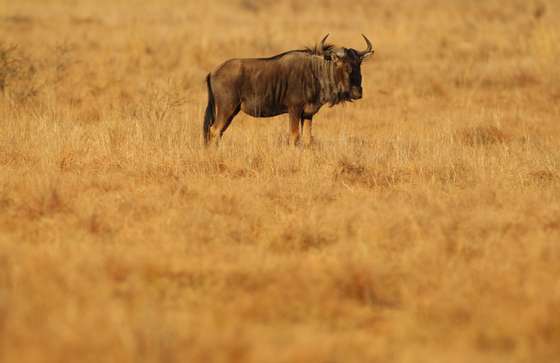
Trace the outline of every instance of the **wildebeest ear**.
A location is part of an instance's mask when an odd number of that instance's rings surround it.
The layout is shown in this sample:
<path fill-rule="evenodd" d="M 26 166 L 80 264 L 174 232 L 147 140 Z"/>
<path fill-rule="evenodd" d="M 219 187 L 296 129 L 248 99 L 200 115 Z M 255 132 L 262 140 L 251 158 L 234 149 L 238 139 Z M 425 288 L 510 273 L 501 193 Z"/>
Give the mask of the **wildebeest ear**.
<path fill-rule="evenodd" d="M 346 49 L 342 48 L 337 48 L 339 49 L 335 49 L 328 51 L 330 52 L 325 53 L 324 58 L 329 61 L 337 61 L 343 59 L 346 55 Z"/>

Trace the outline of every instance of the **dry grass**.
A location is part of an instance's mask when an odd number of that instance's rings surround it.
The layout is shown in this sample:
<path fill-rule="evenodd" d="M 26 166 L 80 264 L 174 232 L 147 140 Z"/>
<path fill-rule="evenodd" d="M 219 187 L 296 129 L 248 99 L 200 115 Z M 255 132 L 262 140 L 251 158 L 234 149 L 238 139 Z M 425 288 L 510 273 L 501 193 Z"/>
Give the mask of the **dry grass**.
<path fill-rule="evenodd" d="M 330 1 L 159 1 L 53 1 L 3 1 L 0 8 L 0 361 L 5 362 L 496 362 L 557 362 L 560 356 L 560 71 L 559 3 L 555 1 L 408 1 L 397 5 L 389 0 L 340 2 Z M 285 146 L 286 118 L 256 120 L 239 115 L 218 150 L 201 147 L 202 114 L 206 99 L 203 76 L 223 60 L 238 56 L 266 56 L 314 42 L 329 31 L 338 44 L 361 47 L 360 32 L 366 33 L 376 45 L 376 55 L 363 67 L 365 99 L 350 105 L 321 110 L 314 125 L 316 144 L 308 149 Z"/>

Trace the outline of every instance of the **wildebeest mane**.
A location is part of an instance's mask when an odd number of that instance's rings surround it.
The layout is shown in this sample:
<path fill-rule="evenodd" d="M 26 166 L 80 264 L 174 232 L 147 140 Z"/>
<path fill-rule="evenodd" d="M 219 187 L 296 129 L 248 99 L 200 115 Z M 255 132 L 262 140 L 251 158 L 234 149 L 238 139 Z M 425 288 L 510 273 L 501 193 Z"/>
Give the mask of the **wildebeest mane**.
<path fill-rule="evenodd" d="M 289 54 L 296 53 L 304 53 L 310 55 L 317 55 L 322 56 L 336 47 L 332 44 L 325 44 L 321 49 L 321 45 L 316 45 L 312 47 L 306 47 L 302 49 L 299 49 L 287 51 L 281 53 L 273 56 L 260 58 L 256 58 L 259 60 L 276 60 L 281 58 Z"/>
<path fill-rule="evenodd" d="M 316 45 L 312 47 L 308 47 L 304 48 L 304 51 L 311 55 L 324 55 L 336 47 L 332 44 L 327 44 L 329 43 L 322 45 L 322 48 L 320 44 L 316 44 Z"/>

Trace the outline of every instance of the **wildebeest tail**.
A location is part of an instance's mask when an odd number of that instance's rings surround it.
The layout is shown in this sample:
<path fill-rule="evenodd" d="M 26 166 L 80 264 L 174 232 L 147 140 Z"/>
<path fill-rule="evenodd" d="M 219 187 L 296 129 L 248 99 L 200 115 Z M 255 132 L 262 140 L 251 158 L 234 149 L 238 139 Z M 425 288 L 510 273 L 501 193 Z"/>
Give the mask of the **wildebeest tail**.
<path fill-rule="evenodd" d="M 203 131 L 203 135 L 205 143 L 208 143 L 210 136 L 210 128 L 214 122 L 215 118 L 215 102 L 214 95 L 212 90 L 211 81 L 211 76 L 209 73 L 206 78 L 207 87 L 208 93 L 208 103 L 206 109 L 204 118 Z"/>

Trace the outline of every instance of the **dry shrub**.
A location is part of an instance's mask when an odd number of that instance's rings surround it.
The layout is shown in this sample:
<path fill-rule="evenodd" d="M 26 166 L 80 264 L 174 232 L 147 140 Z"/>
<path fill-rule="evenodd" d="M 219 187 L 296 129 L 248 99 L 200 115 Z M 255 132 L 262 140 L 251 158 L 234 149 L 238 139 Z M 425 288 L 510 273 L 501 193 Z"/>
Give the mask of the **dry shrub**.
<path fill-rule="evenodd" d="M 394 169 L 390 170 L 374 170 L 363 165 L 358 162 L 350 161 L 346 159 L 338 160 L 338 164 L 333 173 L 334 180 L 344 184 L 355 185 L 370 188 L 380 187 L 385 188 L 410 181 L 410 173 L 405 170 Z"/>
<path fill-rule="evenodd" d="M 515 337 L 508 335 L 495 334 L 484 332 L 479 335 L 476 339 L 476 343 L 478 347 L 482 350 L 486 351 L 509 352 L 513 351 L 516 346 L 516 342 Z"/>
<path fill-rule="evenodd" d="M 437 97 L 445 98 L 448 97 L 448 92 L 445 85 L 443 83 L 435 81 L 432 81 L 431 85 L 428 88 L 428 94 L 431 94 Z"/>
<path fill-rule="evenodd" d="M 38 72 L 37 65 L 15 45 L 7 45 L 0 43 L 0 92 L 11 99 L 17 102 L 25 102 L 37 96 L 44 86 L 38 76 Z"/>
<path fill-rule="evenodd" d="M 294 226 L 284 231 L 268 245 L 274 251 L 285 253 L 291 253 L 318 250 L 322 249 L 336 242 L 336 236 L 316 230 L 310 230 L 304 226 L 298 227 Z"/>
<path fill-rule="evenodd" d="M 438 166 L 416 167 L 410 172 L 419 179 L 419 182 L 435 182 L 445 184 L 465 185 L 471 183 L 473 180 L 474 171 L 467 165 L 463 162 L 458 161 L 449 166 Z"/>
<path fill-rule="evenodd" d="M 93 107 L 80 107 L 79 110 L 75 116 L 75 119 L 82 122 L 87 123 L 96 123 L 100 121 L 102 116 L 100 109 L 97 107 L 91 106 Z"/>
<path fill-rule="evenodd" d="M 346 176 L 350 178 L 359 178 L 365 176 L 368 172 L 366 167 L 357 162 L 350 161 L 346 159 L 341 159 L 343 160 L 339 160 L 337 168 L 335 171 L 335 180 L 337 176 Z"/>
<path fill-rule="evenodd" d="M 541 184 L 543 184 L 555 182 L 559 180 L 559 176 L 555 173 L 549 170 L 537 170 L 539 171 L 534 171 L 529 173 L 528 175 L 530 179 L 536 183 Z"/>
<path fill-rule="evenodd" d="M 513 70 L 507 73 L 496 71 L 484 77 L 480 82 L 481 87 L 492 89 L 497 89 L 526 88 L 539 85 L 541 81 L 537 72 L 534 69 L 521 68 Z"/>
<path fill-rule="evenodd" d="M 511 136 L 494 126 L 476 126 L 478 127 L 464 129 L 459 133 L 459 137 L 462 142 L 466 145 L 471 146 L 482 146 L 507 143 L 511 140 Z"/>
<path fill-rule="evenodd" d="M 3 149 L 5 150 L 0 150 L 0 165 L 7 166 L 12 166 L 12 167 L 20 165 L 34 165 L 37 161 L 36 157 L 31 156 L 26 153 L 16 150 Z"/>
<path fill-rule="evenodd" d="M 355 260 L 351 260 L 341 266 L 340 270 L 333 272 L 334 276 L 332 278 L 333 287 L 337 290 L 341 298 L 355 300 L 362 304 L 383 308 L 387 308 L 394 309 L 399 307 L 401 299 L 398 282 L 401 277 L 397 273 L 390 271 L 384 271 L 385 266 L 380 269 L 375 266 L 373 262 Z"/>
<path fill-rule="evenodd" d="M 59 213 L 65 213 L 70 211 L 70 207 L 66 198 L 58 187 L 54 186 L 45 187 L 41 192 L 37 192 L 20 206 L 20 215 L 31 219 L 35 219 Z"/>
<path fill-rule="evenodd" d="M 115 221 L 109 219 L 105 216 L 97 212 L 93 212 L 90 216 L 86 218 L 82 221 L 83 225 L 88 232 L 94 235 L 105 236 L 109 236 L 113 234 L 117 231 L 117 227 L 115 225 Z"/>
<path fill-rule="evenodd" d="M 28 51 L 17 45 L 7 45 L 0 42 L 0 92 L 16 103 L 27 104 L 33 103 L 39 96 L 44 95 L 47 90 L 53 90 L 67 77 L 69 67 L 74 63 L 70 55 L 71 51 L 71 47 L 63 44 L 56 45 L 47 56 L 41 59 L 37 59 L 31 56 Z"/>
<path fill-rule="evenodd" d="M 18 69 L 17 60 L 14 54 L 17 47 L 13 45 L 9 46 L 8 45 L 0 44 L 0 90 L 3 94 L 5 91 L 7 82 L 13 77 L 17 74 Z"/>
<path fill-rule="evenodd" d="M 338 165 L 333 174 L 334 181 L 350 185 L 355 185 L 370 188 L 374 188 L 378 187 L 385 188 L 397 185 L 411 183 L 435 182 L 443 184 L 447 184 L 468 183 L 471 179 L 472 171 L 462 163 L 458 163 L 452 166 L 435 166 L 404 168 L 396 168 L 376 170 L 373 168 L 368 168 L 357 162 L 351 162 L 344 159 L 339 161 Z"/>

